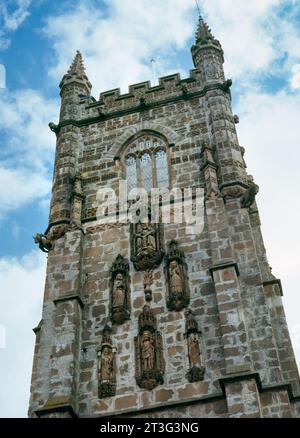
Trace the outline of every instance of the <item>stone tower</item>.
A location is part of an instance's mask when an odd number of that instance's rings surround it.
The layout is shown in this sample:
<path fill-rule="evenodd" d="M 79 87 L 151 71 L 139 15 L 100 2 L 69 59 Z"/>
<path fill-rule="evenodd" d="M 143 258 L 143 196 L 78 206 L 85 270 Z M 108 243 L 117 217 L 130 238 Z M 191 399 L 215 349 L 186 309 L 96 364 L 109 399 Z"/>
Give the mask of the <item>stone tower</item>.
<path fill-rule="evenodd" d="M 42 320 L 35 329 L 36 343 L 33 367 L 29 415 L 33 417 L 98 417 L 110 415 L 160 417 L 300 417 L 299 377 L 282 304 L 281 282 L 271 273 L 261 235 L 259 214 L 255 201 L 258 188 L 246 171 L 243 148 L 239 144 L 235 126 L 239 118 L 232 113 L 230 88 L 233 82 L 224 78 L 222 47 L 201 17 L 192 54 L 195 68 L 185 80 L 176 74 L 161 78 L 157 87 L 147 82 L 130 85 L 128 94 L 116 89 L 101 93 L 99 101 L 90 96 L 91 88 L 79 51 L 61 83 L 61 108 L 59 124 L 49 123 L 57 138 L 50 217 L 45 234 L 35 237 L 41 249 L 48 253 L 47 271 Z M 192 198 L 197 188 L 204 193 L 204 227 L 196 234 L 187 233 L 186 223 L 141 222 L 131 223 L 124 218 L 129 203 L 117 204 L 117 222 L 109 220 L 114 210 L 99 211 L 99 189 L 113 189 L 120 197 L 119 180 L 127 180 L 128 188 L 143 187 L 148 192 L 153 188 L 192 188 Z M 175 201 L 171 206 L 171 214 L 176 208 Z"/>

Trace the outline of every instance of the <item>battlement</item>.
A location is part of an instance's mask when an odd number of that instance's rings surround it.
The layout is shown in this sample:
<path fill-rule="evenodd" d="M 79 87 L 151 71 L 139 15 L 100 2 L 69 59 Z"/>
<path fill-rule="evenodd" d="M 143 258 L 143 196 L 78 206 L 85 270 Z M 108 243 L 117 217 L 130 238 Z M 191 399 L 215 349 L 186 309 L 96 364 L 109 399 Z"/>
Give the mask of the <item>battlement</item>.
<path fill-rule="evenodd" d="M 128 89 L 128 93 L 121 94 L 120 88 L 110 90 L 100 93 L 99 100 L 96 102 L 89 105 L 89 108 L 100 107 L 104 114 L 110 113 L 110 111 L 123 110 L 128 108 L 141 106 L 146 108 L 150 104 L 165 100 L 169 98 L 179 97 L 183 95 L 186 96 L 190 93 L 198 91 L 200 86 L 200 73 L 198 69 L 191 70 L 188 78 L 182 79 L 179 73 L 173 74 L 159 78 L 158 85 L 151 86 L 151 81 L 146 81 L 130 85 Z"/>

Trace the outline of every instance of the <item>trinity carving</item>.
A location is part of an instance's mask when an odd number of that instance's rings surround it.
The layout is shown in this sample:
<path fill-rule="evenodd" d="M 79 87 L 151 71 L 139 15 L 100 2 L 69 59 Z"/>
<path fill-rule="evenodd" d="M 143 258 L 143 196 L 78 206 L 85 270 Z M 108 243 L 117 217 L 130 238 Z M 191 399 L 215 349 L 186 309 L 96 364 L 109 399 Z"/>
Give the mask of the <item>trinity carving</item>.
<path fill-rule="evenodd" d="M 162 339 L 161 335 L 157 330 L 157 326 L 156 319 L 149 305 L 145 304 L 142 312 L 139 317 L 139 335 L 135 339 L 135 356 L 136 378 L 137 384 L 142 388 L 150 390 L 163 383 L 163 377 L 165 366 L 162 348 Z"/>
<path fill-rule="evenodd" d="M 115 395 L 116 391 L 116 371 L 115 356 L 115 352 L 112 345 L 112 341 L 110 335 L 111 330 L 109 326 L 106 325 L 103 331 L 103 335 L 101 347 L 98 353 L 98 357 L 99 389 L 99 398 L 111 397 Z"/>
<path fill-rule="evenodd" d="M 140 222 L 136 224 L 131 224 L 131 260 L 133 261 L 135 269 L 139 271 L 144 270 L 151 270 L 157 268 L 161 262 L 164 255 L 163 247 L 162 228 L 162 224 L 144 223 Z"/>
<path fill-rule="evenodd" d="M 111 276 L 110 287 L 110 311 L 112 323 L 121 324 L 130 317 L 130 291 L 129 284 L 130 280 L 129 275 L 129 265 L 127 260 L 120 255 L 119 254 L 110 271 Z"/>
<path fill-rule="evenodd" d="M 169 251 L 166 258 L 166 265 L 167 287 L 168 291 L 167 302 L 167 306 L 169 310 L 181 311 L 184 308 L 188 306 L 189 302 L 189 293 L 187 279 L 187 270 L 185 261 L 184 254 L 178 247 L 178 243 L 175 241 L 171 241 L 169 244 Z"/>
<path fill-rule="evenodd" d="M 198 329 L 198 325 L 196 320 L 191 310 L 187 310 L 185 313 L 186 321 L 186 335 L 188 351 L 189 363 L 189 369 L 186 375 L 189 382 L 196 382 L 204 379 L 204 375 L 205 369 L 202 363 L 200 344 L 199 337 L 200 333 Z"/>

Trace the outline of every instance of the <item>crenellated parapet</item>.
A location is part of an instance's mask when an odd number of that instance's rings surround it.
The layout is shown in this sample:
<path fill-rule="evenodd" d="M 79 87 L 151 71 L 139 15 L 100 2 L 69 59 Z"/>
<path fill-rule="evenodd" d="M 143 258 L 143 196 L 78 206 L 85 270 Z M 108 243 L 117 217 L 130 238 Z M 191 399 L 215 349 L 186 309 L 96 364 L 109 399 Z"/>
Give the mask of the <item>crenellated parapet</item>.
<path fill-rule="evenodd" d="M 152 87 L 150 81 L 130 85 L 128 93 L 122 94 L 119 88 L 100 93 L 99 101 L 92 104 L 90 107 L 100 107 L 103 115 L 109 114 L 112 112 L 133 108 L 145 110 L 153 105 L 167 100 L 187 98 L 194 93 L 199 92 L 200 83 L 199 80 L 200 72 L 196 69 L 190 71 L 190 76 L 182 80 L 179 73 L 177 73 L 159 78 L 159 84 Z"/>

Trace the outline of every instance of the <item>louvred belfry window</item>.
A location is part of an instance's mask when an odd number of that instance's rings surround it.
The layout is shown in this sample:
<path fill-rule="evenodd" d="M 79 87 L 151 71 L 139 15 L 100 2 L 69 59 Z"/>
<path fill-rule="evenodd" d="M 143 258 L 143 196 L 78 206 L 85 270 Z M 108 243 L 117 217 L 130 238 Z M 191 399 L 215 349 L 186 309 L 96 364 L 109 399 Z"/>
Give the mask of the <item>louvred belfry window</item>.
<path fill-rule="evenodd" d="M 167 146 L 165 141 L 159 137 L 154 135 L 141 135 L 133 140 L 127 147 L 125 155 L 126 169 L 126 176 L 129 191 L 135 188 L 143 188 L 149 191 L 153 188 L 169 188 L 169 177 L 167 155 Z"/>

